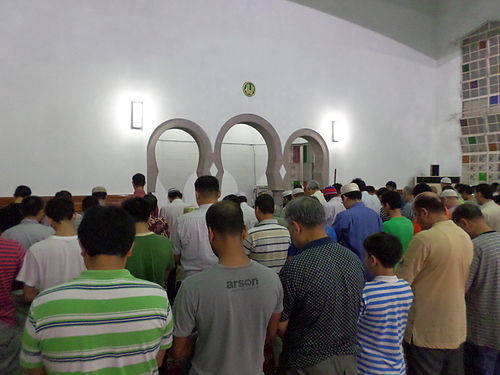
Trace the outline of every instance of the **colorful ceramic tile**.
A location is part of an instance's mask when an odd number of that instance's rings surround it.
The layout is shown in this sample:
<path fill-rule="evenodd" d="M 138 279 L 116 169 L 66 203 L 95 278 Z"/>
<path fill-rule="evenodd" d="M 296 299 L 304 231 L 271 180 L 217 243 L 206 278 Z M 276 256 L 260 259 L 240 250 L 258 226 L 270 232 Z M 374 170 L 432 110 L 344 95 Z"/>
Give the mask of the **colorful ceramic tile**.
<path fill-rule="evenodd" d="M 481 41 L 479 43 L 479 48 L 482 49 L 486 48 L 487 43 L 486 42 L 485 40 Z"/>
<path fill-rule="evenodd" d="M 497 144 L 495 143 L 490 143 L 489 146 L 489 150 L 492 151 L 497 151 Z"/>
<path fill-rule="evenodd" d="M 463 126 L 467 126 L 467 119 L 460 119 L 460 125 Z"/>
<path fill-rule="evenodd" d="M 483 172 L 480 172 L 479 175 L 479 181 L 487 181 L 487 173 Z"/>
<path fill-rule="evenodd" d="M 469 156 L 467 155 L 463 155 L 462 158 L 462 163 L 464 164 L 468 164 L 469 162 Z"/>
<path fill-rule="evenodd" d="M 464 73 L 469 72 L 470 68 L 469 64 L 466 64 L 462 66 L 463 71 Z"/>
<path fill-rule="evenodd" d="M 470 88 L 473 89 L 477 89 L 478 87 L 478 82 L 477 80 L 475 81 L 471 81 L 470 84 Z"/>
<path fill-rule="evenodd" d="M 490 99 L 490 105 L 494 105 L 499 103 L 499 96 L 497 95 L 495 96 L 491 96 Z"/>
<path fill-rule="evenodd" d="M 468 137 L 468 141 L 470 145 L 478 143 L 477 142 L 476 137 Z"/>

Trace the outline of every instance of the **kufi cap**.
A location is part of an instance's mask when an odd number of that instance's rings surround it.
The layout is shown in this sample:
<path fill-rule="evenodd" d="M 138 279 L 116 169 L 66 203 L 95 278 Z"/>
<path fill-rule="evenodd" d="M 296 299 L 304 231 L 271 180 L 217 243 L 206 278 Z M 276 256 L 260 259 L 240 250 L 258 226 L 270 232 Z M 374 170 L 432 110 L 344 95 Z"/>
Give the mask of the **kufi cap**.
<path fill-rule="evenodd" d="M 447 189 L 442 191 L 440 197 L 454 197 L 458 198 L 458 194 L 455 190 L 451 189 Z"/>
<path fill-rule="evenodd" d="M 292 190 L 292 195 L 295 195 L 305 193 L 304 189 L 300 188 L 296 188 Z"/>
<path fill-rule="evenodd" d="M 341 189 L 341 195 L 345 195 L 344 194 L 356 191 L 360 191 L 359 186 L 355 183 L 348 183 L 350 184 L 343 185 Z"/>
<path fill-rule="evenodd" d="M 174 187 L 173 188 L 169 188 L 168 191 L 168 193 L 179 192 L 181 192 L 178 188 Z"/>
<path fill-rule="evenodd" d="M 331 186 L 327 186 L 323 191 L 323 195 L 326 197 L 330 197 L 336 195 L 337 193 L 337 191 L 335 187 Z"/>
<path fill-rule="evenodd" d="M 451 184 L 452 182 L 450 178 L 448 177 L 443 177 L 440 181 L 440 183 L 447 184 Z"/>
<path fill-rule="evenodd" d="M 243 197 L 247 198 L 247 196 L 245 192 L 239 192 L 235 195 L 238 197 Z"/>
<path fill-rule="evenodd" d="M 287 190 L 283 192 L 282 197 L 284 197 L 282 198 L 287 197 L 292 195 L 292 190 Z"/>
<path fill-rule="evenodd" d="M 92 194 L 97 193 L 107 193 L 106 189 L 104 187 L 100 186 L 97 186 L 92 189 Z"/>

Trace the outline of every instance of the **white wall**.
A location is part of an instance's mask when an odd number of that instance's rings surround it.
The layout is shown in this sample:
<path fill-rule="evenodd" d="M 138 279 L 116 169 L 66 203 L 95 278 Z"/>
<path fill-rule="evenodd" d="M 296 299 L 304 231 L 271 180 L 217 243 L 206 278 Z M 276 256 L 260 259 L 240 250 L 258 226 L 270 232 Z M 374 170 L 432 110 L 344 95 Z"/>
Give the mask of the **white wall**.
<path fill-rule="evenodd" d="M 444 160 L 437 147 L 428 144 L 440 132 L 434 128 L 436 116 L 436 64 L 434 60 L 393 40 L 338 18 L 283 0 L 211 0 L 209 7 L 204 0 L 167 1 L 161 0 L 46 0 L 42 2 L 23 0 L 3 0 L 0 5 L 0 83 L 2 88 L 0 148 L 2 152 L 0 195 L 10 195 L 17 184 L 29 184 L 37 194 L 52 194 L 63 187 L 77 194 L 88 194 L 92 186 L 103 185 L 113 194 L 131 191 L 130 177 L 133 173 L 146 170 L 146 143 L 153 129 L 168 118 L 184 117 L 200 124 L 214 143 L 218 131 L 226 120 L 239 113 L 256 113 L 274 125 L 284 144 L 289 134 L 299 128 L 308 127 L 319 131 L 327 141 L 331 139 L 330 120 L 343 120 L 348 134 L 344 142 L 331 145 L 331 169 L 337 168 L 341 183 L 361 175 L 372 185 L 380 186 L 389 178 L 406 185 L 415 175 L 428 170 L 429 163 Z M 130 130 L 130 100 L 144 100 L 144 131 Z M 249 79 L 258 87 L 254 98 L 246 98 L 240 87 Z"/>

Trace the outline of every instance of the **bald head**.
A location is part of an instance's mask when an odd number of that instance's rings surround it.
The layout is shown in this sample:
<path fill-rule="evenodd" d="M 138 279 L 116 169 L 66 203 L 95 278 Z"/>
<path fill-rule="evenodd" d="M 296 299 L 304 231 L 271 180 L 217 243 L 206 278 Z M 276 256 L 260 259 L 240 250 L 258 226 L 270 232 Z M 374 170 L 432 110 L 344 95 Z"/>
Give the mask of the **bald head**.
<path fill-rule="evenodd" d="M 431 213 L 435 213 L 439 214 L 440 213 L 445 214 L 446 212 L 445 207 L 440 198 L 436 193 L 430 192 L 423 192 L 418 195 L 415 199 L 414 206 L 415 209 L 424 209 Z"/>

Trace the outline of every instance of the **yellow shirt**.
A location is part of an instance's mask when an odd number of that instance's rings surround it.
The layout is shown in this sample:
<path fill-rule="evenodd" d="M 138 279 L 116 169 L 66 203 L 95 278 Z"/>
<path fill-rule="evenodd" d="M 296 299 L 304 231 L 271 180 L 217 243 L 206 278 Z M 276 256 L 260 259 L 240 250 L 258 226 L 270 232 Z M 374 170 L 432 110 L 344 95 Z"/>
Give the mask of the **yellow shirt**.
<path fill-rule="evenodd" d="M 432 228 L 421 232 L 414 236 L 402 261 L 396 271 L 397 276 L 404 279 L 411 284 L 414 295 L 414 303 L 410 310 L 405 338 L 406 342 L 426 348 L 443 349 L 456 349 L 466 340 L 466 321 L 465 288 L 473 255 L 473 246 L 469 235 L 450 220 L 435 223 Z"/>

